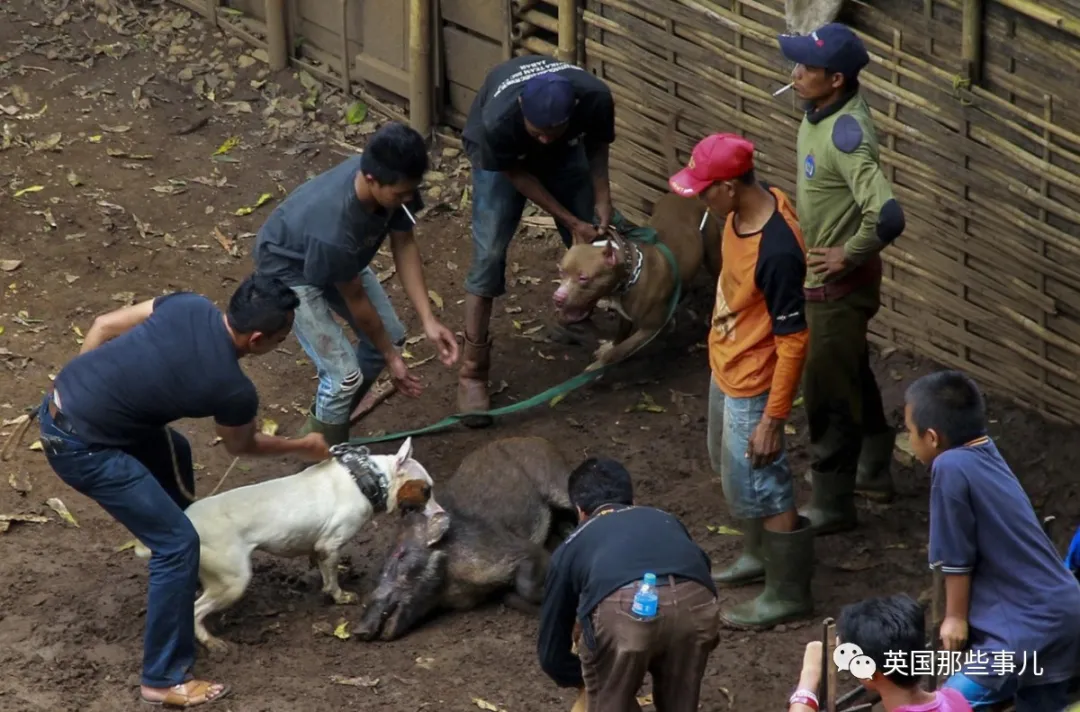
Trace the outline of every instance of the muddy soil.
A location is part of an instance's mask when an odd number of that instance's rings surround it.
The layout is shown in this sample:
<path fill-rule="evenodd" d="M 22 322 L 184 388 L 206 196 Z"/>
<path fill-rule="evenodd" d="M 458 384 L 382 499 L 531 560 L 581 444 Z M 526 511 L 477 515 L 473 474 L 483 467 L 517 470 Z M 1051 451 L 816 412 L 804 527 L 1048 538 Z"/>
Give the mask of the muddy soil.
<path fill-rule="evenodd" d="M 51 377 L 74 355 L 95 314 L 173 290 L 193 290 L 224 304 L 236 283 L 249 272 L 252 235 L 285 192 L 352 153 L 383 119 L 335 96 L 330 88 L 288 71 L 270 76 L 262 60 L 169 3 L 9 1 L 0 5 L 0 177 L 0 419 L 8 422 L 38 402 Z M 535 663 L 536 621 L 497 605 L 441 618 L 394 644 L 366 644 L 321 632 L 359 616 L 357 607 L 337 607 L 323 598 L 307 563 L 258 556 L 250 593 L 210 625 L 236 646 L 225 659 L 200 658 L 196 672 L 231 683 L 235 693 L 216 708 L 236 712 L 371 710 L 475 710 L 486 702 L 508 712 L 568 709 L 573 696 L 552 686 Z M 147 566 L 122 547 L 131 537 L 94 504 L 61 483 L 32 446 L 33 428 L 12 459 L 1 464 L 0 513 L 46 515 L 47 523 L 15 523 L 0 539 L 0 710 L 113 712 L 140 708 L 136 700 L 146 592 Z M 601 453 L 622 458 L 635 475 L 640 501 L 675 512 L 718 563 L 737 555 L 738 537 L 713 532 L 731 524 L 705 448 L 708 365 L 702 344 L 711 289 L 703 284 L 662 344 L 592 387 L 481 432 L 457 430 L 416 440 L 416 455 L 439 479 L 484 440 L 502 434 L 538 434 L 554 439 L 571 459 Z M 890 508 L 860 503 L 863 526 L 851 535 L 820 539 L 815 592 L 819 616 L 835 615 L 844 604 L 872 594 L 903 591 L 916 595 L 927 585 L 927 472 L 896 463 L 900 495 Z M 510 404 L 569 378 L 588 363 L 596 338 L 581 346 L 556 345 L 545 334 L 560 242 L 536 215 L 513 242 L 510 295 L 495 307 L 494 405 Z M 762 710 L 781 706 L 795 680 L 804 644 L 819 633 L 811 622 L 760 634 L 725 633 L 704 680 L 702 710 Z M 462 284 L 470 257 L 466 167 L 453 143 L 441 141 L 432 150 L 433 168 L 419 234 L 438 314 L 457 330 L 462 323 Z M 993 432 L 1042 513 L 1059 515 L 1059 545 L 1075 525 L 1078 442 L 1075 431 L 1060 429 L 996 399 L 992 402 Z M 315 386 L 314 370 L 293 338 L 275 353 L 244 365 L 260 390 L 263 414 L 286 434 L 298 428 Z M 392 397 L 354 430 L 355 434 L 390 431 L 431 423 L 454 411 L 454 374 L 433 359 L 417 367 L 428 387 L 420 400 Z M 373 586 L 392 523 L 375 520 L 349 547 L 342 585 L 363 593 Z M 194 445 L 199 495 L 216 487 L 232 459 L 215 442 L 209 422 L 178 423 Z M 874 359 L 891 417 L 899 427 L 903 386 L 934 366 L 894 351 Z M 299 462 L 242 460 L 223 486 L 232 487 L 298 471 Z M 413 336 L 421 334 L 397 280 L 387 274 L 386 286 Z M 791 456 L 800 473 L 806 466 L 802 413 L 793 420 Z M 424 362 L 434 350 L 423 339 L 408 346 L 413 363 Z M 59 497 L 78 523 L 64 523 L 45 502 Z M 721 593 L 726 602 L 756 594 L 753 588 Z M 633 409 L 648 395 L 664 412 Z M 386 272 L 393 263 L 381 254 L 377 268 Z"/>

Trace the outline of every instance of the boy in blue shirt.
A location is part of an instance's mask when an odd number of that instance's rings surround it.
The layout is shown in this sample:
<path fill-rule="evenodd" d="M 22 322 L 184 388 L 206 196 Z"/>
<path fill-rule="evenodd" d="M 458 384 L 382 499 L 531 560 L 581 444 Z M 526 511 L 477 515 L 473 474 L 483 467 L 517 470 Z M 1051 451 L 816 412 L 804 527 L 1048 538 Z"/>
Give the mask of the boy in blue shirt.
<path fill-rule="evenodd" d="M 918 379 L 906 392 L 905 421 L 914 455 L 931 469 L 930 536 L 928 550 L 930 562 L 942 561 L 946 592 L 946 612 L 940 631 L 943 647 L 953 652 L 967 649 L 962 669 L 950 677 L 945 685 L 962 692 L 976 711 L 1015 697 L 1016 712 L 1059 712 L 1067 706 L 1067 687 L 1080 662 L 1080 584 L 1065 567 L 1041 525 L 1021 485 L 986 432 L 985 404 L 975 382 L 958 371 L 941 371 Z"/>

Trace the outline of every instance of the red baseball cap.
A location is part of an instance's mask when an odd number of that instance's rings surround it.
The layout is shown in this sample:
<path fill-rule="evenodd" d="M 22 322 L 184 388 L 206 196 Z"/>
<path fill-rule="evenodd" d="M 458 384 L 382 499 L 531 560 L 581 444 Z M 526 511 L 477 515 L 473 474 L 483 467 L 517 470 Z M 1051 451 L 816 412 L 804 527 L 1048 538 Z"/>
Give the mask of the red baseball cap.
<path fill-rule="evenodd" d="M 685 197 L 696 196 L 714 182 L 731 180 L 743 175 L 753 169 L 753 159 L 754 145 L 749 141 L 735 134 L 721 133 L 711 135 L 700 141 L 694 148 L 688 165 L 669 179 L 669 184 L 673 191 Z"/>

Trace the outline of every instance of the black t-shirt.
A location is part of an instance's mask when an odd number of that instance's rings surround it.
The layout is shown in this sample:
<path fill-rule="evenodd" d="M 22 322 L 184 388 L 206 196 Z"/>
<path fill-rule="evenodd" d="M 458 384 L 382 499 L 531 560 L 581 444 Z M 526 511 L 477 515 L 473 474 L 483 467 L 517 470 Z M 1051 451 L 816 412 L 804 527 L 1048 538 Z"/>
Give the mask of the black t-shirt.
<path fill-rule="evenodd" d="M 403 209 L 399 208 L 391 214 L 384 209 L 370 210 L 356 197 L 355 178 L 360 169 L 361 158 L 355 155 L 296 188 L 273 212 L 259 231 L 253 252 L 257 272 L 266 276 L 277 277 L 292 287 L 304 285 L 327 288 L 339 283 L 352 281 L 370 262 L 390 231 L 409 232 L 414 227 Z M 414 216 L 424 207 L 418 192 L 407 205 Z"/>
<path fill-rule="evenodd" d="M 131 330 L 72 360 L 58 373 L 55 382 L 63 414 L 71 421 L 79 438 L 88 444 L 117 447 L 133 444 L 178 419 L 212 417 L 220 424 L 232 428 L 250 423 L 257 415 L 258 397 L 254 384 L 244 373 L 221 311 L 208 298 L 192 293 L 180 292 L 156 298 L 150 318 Z"/>
<path fill-rule="evenodd" d="M 642 579 L 646 572 L 655 573 L 659 583 L 669 576 L 695 581 L 716 592 L 711 576 L 711 562 L 708 556 L 693 540 L 683 525 L 675 516 L 655 508 L 605 505 L 572 533 L 554 553 L 548 569 L 538 637 L 538 653 L 542 669 L 560 686 L 571 687 L 581 684 L 581 664 L 571 653 L 571 635 L 575 619 L 585 620 L 599 603 L 619 588 Z"/>
<path fill-rule="evenodd" d="M 539 55 L 529 55 L 510 60 L 494 67 L 488 74 L 471 107 L 463 134 L 465 150 L 474 166 L 489 171 L 505 171 L 521 165 L 537 171 L 560 163 L 568 153 L 583 143 L 588 154 L 603 145 L 612 143 L 615 138 L 614 103 L 610 89 L 602 80 L 582 68 Z M 572 83 L 577 101 L 566 132 L 560 140 L 549 144 L 541 144 L 528 134 L 518 100 L 528 79 L 546 73 L 559 73 Z"/>

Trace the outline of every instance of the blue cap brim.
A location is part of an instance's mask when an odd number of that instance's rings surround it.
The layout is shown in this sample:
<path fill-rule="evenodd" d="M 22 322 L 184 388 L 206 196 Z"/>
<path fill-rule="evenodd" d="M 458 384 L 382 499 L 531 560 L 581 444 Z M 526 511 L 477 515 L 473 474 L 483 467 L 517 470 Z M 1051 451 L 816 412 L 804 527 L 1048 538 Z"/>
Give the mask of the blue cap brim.
<path fill-rule="evenodd" d="M 820 61 L 814 39 L 808 35 L 780 35 L 778 39 L 781 52 L 785 58 L 797 64 L 802 64 L 808 66 L 817 66 Z"/>

